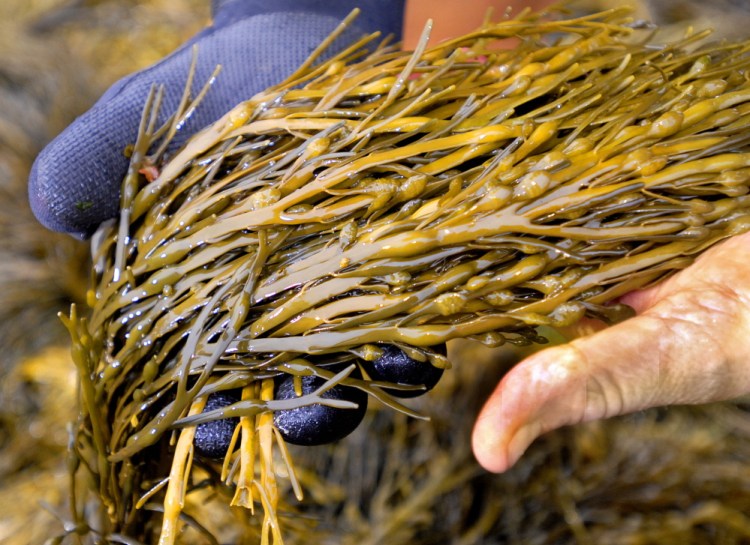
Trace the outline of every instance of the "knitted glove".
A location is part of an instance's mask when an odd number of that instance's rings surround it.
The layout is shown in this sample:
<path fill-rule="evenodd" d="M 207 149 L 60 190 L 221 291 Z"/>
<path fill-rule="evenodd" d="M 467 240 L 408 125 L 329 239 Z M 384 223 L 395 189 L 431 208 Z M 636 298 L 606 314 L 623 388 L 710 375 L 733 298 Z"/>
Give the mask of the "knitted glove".
<path fill-rule="evenodd" d="M 206 82 L 217 65 L 222 65 L 221 73 L 198 109 L 181 130 L 176 141 L 177 146 L 200 129 L 216 120 L 241 101 L 280 81 L 293 72 L 354 7 L 360 7 L 362 12 L 355 22 L 337 42 L 342 48 L 363 35 L 377 30 L 400 37 L 404 4 L 403 0 L 213 0 L 214 23 L 172 54 L 149 68 L 124 78 L 111 87 L 90 110 L 77 119 L 42 151 L 34 163 L 30 176 L 29 191 L 31 207 L 40 222 L 50 229 L 69 233 L 80 238 L 88 238 L 102 222 L 117 215 L 120 185 L 129 163 L 123 152 L 127 145 L 134 142 L 146 98 L 153 84 L 165 84 L 161 122 L 177 108 L 193 58 L 192 45 L 198 44 L 197 68 L 194 81 L 198 89 Z"/>

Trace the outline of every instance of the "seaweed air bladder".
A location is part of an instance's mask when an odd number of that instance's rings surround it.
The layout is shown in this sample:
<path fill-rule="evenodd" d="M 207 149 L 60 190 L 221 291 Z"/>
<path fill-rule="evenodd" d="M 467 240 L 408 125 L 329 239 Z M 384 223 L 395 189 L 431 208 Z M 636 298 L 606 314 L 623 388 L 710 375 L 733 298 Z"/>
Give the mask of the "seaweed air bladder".
<path fill-rule="evenodd" d="M 451 339 L 468 338 L 492 346 L 544 342 L 538 326 L 566 326 L 587 315 L 613 323 L 630 315 L 630 309 L 614 302 L 621 294 L 657 281 L 686 266 L 708 246 L 750 228 L 750 98 L 748 42 L 708 43 L 700 32 L 673 43 L 653 44 L 652 30 L 634 25 L 623 8 L 576 19 L 556 11 L 524 13 L 428 48 L 426 32 L 415 51 L 405 52 L 371 35 L 322 63 L 315 60 L 327 43 L 287 80 L 249 99 L 168 155 L 168 140 L 199 99 L 188 94 L 165 128 L 155 126 L 160 94 L 156 88 L 148 101 L 122 190 L 120 217 L 96 233 L 88 311 L 82 316 L 75 307 L 65 319 L 80 377 L 80 414 L 71 431 L 72 537 L 124 543 L 177 543 L 185 526 L 213 541 L 189 501 L 208 487 L 256 521 L 260 543 L 282 543 L 286 490 L 300 498 L 304 494 L 285 441 L 314 444 L 343 435 L 355 427 L 369 399 L 418 418 L 405 399 L 432 386 L 448 363 L 443 346 Z M 493 41 L 516 37 L 513 49 L 497 49 Z M 309 416 L 321 408 L 333 424 L 322 426 L 323 418 Z"/>

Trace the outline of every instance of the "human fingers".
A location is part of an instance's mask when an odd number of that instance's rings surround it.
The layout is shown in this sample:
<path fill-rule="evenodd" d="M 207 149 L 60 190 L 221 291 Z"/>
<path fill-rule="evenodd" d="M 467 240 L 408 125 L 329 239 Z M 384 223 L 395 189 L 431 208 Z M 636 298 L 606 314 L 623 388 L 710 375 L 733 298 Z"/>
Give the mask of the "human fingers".
<path fill-rule="evenodd" d="M 478 461 L 490 471 L 504 471 L 513 465 L 537 436 L 562 426 L 619 415 L 652 407 L 676 404 L 696 404 L 728 399 L 750 392 L 750 345 L 747 341 L 750 330 L 750 300 L 747 274 L 750 269 L 750 258 L 746 258 L 750 237 L 744 235 L 730 240 L 710 251 L 690 267 L 663 284 L 625 297 L 641 314 L 600 332 L 537 353 L 519 364 L 506 375 L 489 399 L 477 420 L 473 435 L 473 448 Z"/>

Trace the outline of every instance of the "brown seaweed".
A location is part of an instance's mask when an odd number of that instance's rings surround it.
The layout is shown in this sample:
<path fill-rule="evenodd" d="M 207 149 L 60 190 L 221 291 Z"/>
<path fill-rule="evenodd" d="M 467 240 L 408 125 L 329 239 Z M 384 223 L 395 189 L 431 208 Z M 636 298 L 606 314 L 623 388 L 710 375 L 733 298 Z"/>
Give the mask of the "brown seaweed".
<path fill-rule="evenodd" d="M 566 326 L 587 315 L 612 322 L 628 316 L 628 309 L 612 302 L 627 291 L 653 283 L 682 268 L 710 245 L 748 229 L 749 120 L 748 42 L 698 45 L 704 33 L 657 47 L 628 21 L 625 9 L 574 19 L 529 12 L 427 50 L 425 37 L 415 52 L 402 52 L 384 42 L 367 55 L 368 37 L 322 64 L 308 63 L 283 83 L 248 100 L 196 136 L 173 157 L 166 157 L 169 135 L 192 106 L 188 95 L 166 129 L 155 127 L 159 90 L 151 95 L 123 187 L 120 221 L 99 230 L 94 255 L 94 285 L 89 293 L 90 317 L 80 318 L 74 308 L 65 322 L 71 334 L 80 378 L 81 412 L 74 431 L 72 472 L 91 482 L 91 492 L 72 486 L 74 536 L 94 532 L 110 541 L 175 543 L 181 520 L 201 529 L 183 510 L 186 495 L 210 487 L 238 506 L 263 509 L 261 542 L 281 542 L 279 478 L 288 478 L 298 498 L 302 493 L 284 443 L 272 423 L 272 411 L 314 403 L 330 403 L 319 394 L 339 383 L 359 388 L 391 408 L 411 416 L 420 415 L 382 390 L 392 386 L 349 375 L 359 360 L 378 357 L 378 343 L 394 343 L 414 357 L 444 368 L 449 361 L 430 347 L 462 337 L 492 346 L 543 342 L 538 326 Z M 221 468 L 192 457 L 192 436 L 195 424 L 229 416 L 239 417 L 236 450 L 230 450 Z M 321 390 L 289 402 L 273 399 L 273 378 L 281 374 L 320 376 L 328 382 Z M 242 401 L 220 411 L 200 412 L 209 393 L 242 389 Z M 96 524 L 86 522 L 77 496 L 93 497 L 99 505 Z M 519 44 L 509 51 L 493 47 L 494 40 L 517 36 Z M 341 372 L 319 363 L 323 358 L 350 365 Z"/>

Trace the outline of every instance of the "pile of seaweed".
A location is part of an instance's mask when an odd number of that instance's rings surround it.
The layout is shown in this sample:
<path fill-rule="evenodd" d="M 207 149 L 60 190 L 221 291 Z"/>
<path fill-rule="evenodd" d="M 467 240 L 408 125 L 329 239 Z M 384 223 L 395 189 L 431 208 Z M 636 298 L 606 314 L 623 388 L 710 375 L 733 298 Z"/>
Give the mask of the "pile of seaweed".
<path fill-rule="evenodd" d="M 183 521 L 213 543 L 198 510 L 188 511 L 186 504 L 207 501 L 263 511 L 262 521 L 251 523 L 263 542 L 282 542 L 281 514 L 295 510 L 286 499 L 289 487 L 298 498 L 317 477 L 295 467 L 273 415 L 317 403 L 351 410 L 351 403 L 328 399 L 324 394 L 341 385 L 356 389 L 410 418 L 421 415 L 394 395 L 404 385 L 370 379 L 365 362 L 376 360 L 392 345 L 426 366 L 447 367 L 448 360 L 437 347 L 452 339 L 471 339 L 489 346 L 543 342 L 539 326 L 567 326 L 585 315 L 612 322 L 628 316 L 628 310 L 610 301 L 686 266 L 708 246 L 749 228 L 748 42 L 699 45 L 705 33 L 654 48 L 649 31 L 632 24 L 624 8 L 579 18 L 529 12 L 428 49 L 427 34 L 413 53 L 382 43 L 368 52 L 376 37 L 368 37 L 323 63 L 308 62 L 285 82 L 246 101 L 167 158 L 169 140 L 202 95 L 186 98 L 167 126 L 156 127 L 160 90 L 151 94 L 123 187 L 120 219 L 97 233 L 94 255 L 94 285 L 88 295 L 91 314 L 82 319 L 74 308 L 65 320 L 72 337 L 80 382 L 80 415 L 73 428 L 69 535 L 127 543 L 176 543 Z M 196 425 L 238 417 L 232 442 L 219 463 L 193 455 Z M 318 377 L 323 385 L 306 395 L 278 400 L 275 387 L 282 376 L 293 376 L 297 391 L 304 377 Z M 236 403 L 204 413 L 207 399 L 222 392 L 240 392 Z M 443 491 L 417 488 L 397 491 L 405 507 Z M 495 524 L 498 513 L 483 507 L 475 515 L 477 536 Z M 520 41 L 511 51 L 492 47 L 495 40 L 514 37 Z M 474 477 L 448 464 L 444 470 L 458 481 Z M 286 525 L 305 524 L 304 517 L 284 517 Z M 413 422 L 396 416 L 402 434 Z M 434 481 L 455 492 L 448 478 Z M 581 536 L 586 525 L 568 522 Z"/>

